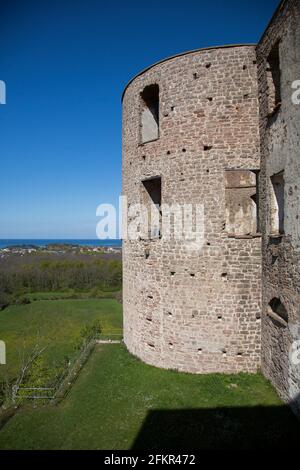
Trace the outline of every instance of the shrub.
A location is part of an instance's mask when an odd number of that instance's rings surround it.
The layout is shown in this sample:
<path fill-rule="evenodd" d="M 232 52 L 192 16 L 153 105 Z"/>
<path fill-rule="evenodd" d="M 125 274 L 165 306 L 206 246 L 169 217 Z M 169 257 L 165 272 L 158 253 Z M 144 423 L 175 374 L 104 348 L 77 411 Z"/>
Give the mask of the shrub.
<path fill-rule="evenodd" d="M 11 298 L 13 297 L 8 294 L 3 292 L 0 292 L 0 310 L 2 310 L 11 304 L 13 299 Z"/>
<path fill-rule="evenodd" d="M 96 320 L 90 324 L 86 324 L 82 329 L 80 333 L 80 337 L 78 338 L 77 343 L 75 347 L 77 349 L 81 349 L 81 350 L 85 349 L 88 344 L 94 339 L 96 339 L 100 337 L 102 329 L 101 324 L 99 320 Z"/>
<path fill-rule="evenodd" d="M 15 302 L 16 304 L 23 305 L 30 304 L 31 302 L 31 301 L 28 297 L 24 296 L 17 298 Z"/>

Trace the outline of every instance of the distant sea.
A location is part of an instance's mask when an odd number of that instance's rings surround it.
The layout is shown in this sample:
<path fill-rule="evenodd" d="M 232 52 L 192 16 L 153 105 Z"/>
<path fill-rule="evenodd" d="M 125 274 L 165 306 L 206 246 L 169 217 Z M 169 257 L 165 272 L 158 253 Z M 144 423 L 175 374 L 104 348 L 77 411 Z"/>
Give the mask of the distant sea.
<path fill-rule="evenodd" d="M 34 245 L 40 247 L 44 247 L 50 244 L 67 244 L 74 245 L 89 246 L 94 247 L 101 246 L 122 247 L 122 240 L 118 239 L 104 240 L 94 239 L 0 239 L 0 248 L 15 246 L 26 245 Z"/>

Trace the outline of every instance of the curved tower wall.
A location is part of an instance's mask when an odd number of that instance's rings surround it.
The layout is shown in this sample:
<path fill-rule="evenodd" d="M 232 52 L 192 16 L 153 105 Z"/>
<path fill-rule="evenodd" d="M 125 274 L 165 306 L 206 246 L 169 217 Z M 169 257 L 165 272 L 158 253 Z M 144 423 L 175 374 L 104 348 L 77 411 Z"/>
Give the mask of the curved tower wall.
<path fill-rule="evenodd" d="M 123 195 L 127 197 L 128 207 L 143 201 L 145 188 L 142 182 L 155 177 L 161 177 L 161 201 L 165 204 L 202 204 L 204 208 L 204 243 L 202 249 L 192 249 L 185 241 L 163 238 L 128 240 L 123 241 L 123 272 L 124 340 L 129 351 L 146 362 L 155 366 L 197 373 L 255 371 L 260 365 L 261 260 L 261 240 L 253 220 L 258 195 L 255 195 L 255 170 L 259 170 L 259 126 L 256 55 L 254 46 L 231 46 L 197 51 L 169 59 L 153 66 L 133 79 L 125 90 L 123 100 Z M 144 103 L 140 94 L 150 85 L 159 85 L 159 131 L 156 139 L 143 144 L 141 127 Z"/>

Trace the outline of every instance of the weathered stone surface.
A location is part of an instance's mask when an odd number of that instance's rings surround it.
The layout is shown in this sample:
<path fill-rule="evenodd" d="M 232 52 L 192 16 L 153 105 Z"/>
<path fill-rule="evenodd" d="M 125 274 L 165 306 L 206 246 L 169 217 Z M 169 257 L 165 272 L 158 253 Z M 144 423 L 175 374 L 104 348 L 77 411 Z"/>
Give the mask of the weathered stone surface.
<path fill-rule="evenodd" d="M 260 364 L 261 262 L 260 237 L 231 238 L 226 231 L 226 170 L 255 170 L 259 168 L 259 125 L 256 56 L 254 45 L 203 50 L 176 57 L 154 66 L 134 79 L 127 88 L 123 101 L 123 194 L 127 196 L 129 205 L 145 201 L 143 180 L 160 176 L 162 203 L 183 203 L 204 204 L 205 218 L 205 241 L 201 253 L 189 251 L 185 243 L 179 240 L 125 241 L 123 247 L 124 277 L 124 339 L 129 350 L 146 362 L 162 367 L 198 373 L 221 372 L 256 371 Z M 156 83 L 160 89 L 159 140 L 141 145 L 140 133 L 141 117 L 140 97 L 145 87 Z M 245 171 L 238 179 L 238 183 L 246 193 L 245 199 L 252 203 L 251 196 L 256 183 L 255 173 Z M 228 179 L 236 181 L 238 173 L 230 178 L 228 172 Z M 244 233 L 248 234 L 253 230 L 249 226 Z"/>
<path fill-rule="evenodd" d="M 290 356 L 292 343 L 300 340 L 300 220 L 300 106 L 292 103 L 293 82 L 300 79 L 300 1 L 290 0 L 282 3 L 268 28 L 257 47 L 260 117 L 261 161 L 260 190 L 260 221 L 263 234 L 263 257 L 262 364 L 263 372 L 274 384 L 283 399 L 297 402 L 300 411 L 300 364 L 294 364 Z M 276 237 L 272 236 L 274 229 L 273 217 L 274 213 L 272 190 L 272 176 L 283 172 L 284 188 L 284 233 Z M 279 40 L 280 85 L 281 104 L 270 114 L 270 96 L 274 91 L 270 90 L 267 59 Z M 274 297 L 280 299 L 288 313 L 288 323 L 286 327 L 277 322 L 268 314 L 269 304 Z"/>

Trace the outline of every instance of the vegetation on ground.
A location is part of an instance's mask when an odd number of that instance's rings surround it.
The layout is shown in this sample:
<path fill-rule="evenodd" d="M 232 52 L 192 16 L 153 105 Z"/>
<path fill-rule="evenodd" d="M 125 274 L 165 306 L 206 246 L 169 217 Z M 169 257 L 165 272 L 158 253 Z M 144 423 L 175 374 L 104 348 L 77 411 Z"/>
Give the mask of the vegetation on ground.
<path fill-rule="evenodd" d="M 39 362 L 41 381 L 45 378 L 45 370 L 49 368 L 55 370 L 70 363 L 76 357 L 83 338 L 84 330 L 99 322 L 104 335 L 122 332 L 122 307 L 115 299 L 63 299 L 61 300 L 44 300 L 36 301 L 26 305 L 13 305 L 0 312 L 0 325 L 1 339 L 6 343 L 7 357 L 7 364 L 0 367 L 0 381 L 6 377 L 13 378 L 18 374 L 23 358 L 37 346 L 45 348 Z"/>
<path fill-rule="evenodd" d="M 30 302 L 32 293 L 39 292 L 56 292 L 61 292 L 70 297 L 89 296 L 99 298 L 109 297 L 108 293 L 116 293 L 121 290 L 122 276 L 122 267 L 120 258 L 110 257 L 99 254 L 93 256 L 79 253 L 67 253 L 63 255 L 51 254 L 28 254 L 25 258 L 12 255 L 1 261 L 0 272 L 0 309 L 4 308 L 13 303 L 24 304 Z"/>
<path fill-rule="evenodd" d="M 23 407 L 0 431 L 0 449 L 148 449 L 164 449 L 229 448 L 268 448 L 281 449 L 299 444 L 299 423 L 288 408 L 283 406 L 270 384 L 260 375 L 193 375 L 158 369 L 141 362 L 128 353 L 123 345 L 98 345 L 76 381 L 67 398 L 55 406 L 46 406 L 35 410 L 30 406 Z"/>

